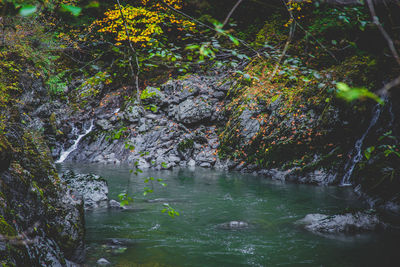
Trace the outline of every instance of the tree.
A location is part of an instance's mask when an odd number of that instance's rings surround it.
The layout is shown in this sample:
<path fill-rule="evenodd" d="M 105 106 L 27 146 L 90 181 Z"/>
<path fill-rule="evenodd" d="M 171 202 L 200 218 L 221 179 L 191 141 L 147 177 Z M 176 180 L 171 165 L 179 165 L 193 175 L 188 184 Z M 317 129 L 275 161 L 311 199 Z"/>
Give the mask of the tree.
<path fill-rule="evenodd" d="M 157 37 L 165 33 L 165 31 L 174 28 L 180 31 L 195 31 L 195 24 L 188 20 L 182 19 L 177 17 L 158 1 L 142 0 L 140 4 L 133 6 L 128 4 L 124 6 L 116 4 L 114 9 L 104 12 L 105 18 L 95 21 L 94 24 L 99 26 L 98 32 L 113 34 L 117 45 L 122 45 L 122 42 L 127 41 L 131 42 L 144 48 L 157 42 Z M 166 3 L 176 9 L 182 9 L 183 5 L 181 0 L 167 0 Z"/>

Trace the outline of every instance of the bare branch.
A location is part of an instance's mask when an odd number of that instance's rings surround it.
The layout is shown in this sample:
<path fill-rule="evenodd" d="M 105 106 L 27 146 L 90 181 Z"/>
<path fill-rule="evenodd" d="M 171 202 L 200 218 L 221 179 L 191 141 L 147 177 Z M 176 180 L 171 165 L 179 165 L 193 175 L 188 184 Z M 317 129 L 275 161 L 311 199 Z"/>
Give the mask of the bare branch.
<path fill-rule="evenodd" d="M 218 33 L 219 33 L 216 29 L 200 21 L 173 7 L 161 0 L 160 3 L 167 7 L 173 11 L 187 18 L 202 26 Z M 260 57 L 260 54 L 246 42 L 243 40 L 236 37 L 234 38 L 237 40 L 243 45 L 254 52 L 255 52 L 256 55 Z"/>
<path fill-rule="evenodd" d="M 243 0 L 238 0 L 231 10 L 230 11 L 224 21 L 222 25 L 221 29 L 224 27 L 229 20 L 229 19 L 232 15 L 233 13 Z"/>
<path fill-rule="evenodd" d="M 282 60 L 286 53 L 290 43 L 293 37 L 295 30 L 296 27 L 296 23 L 292 23 L 291 26 L 289 35 L 279 59 L 276 63 L 275 67 L 272 73 L 269 78 L 269 80 L 273 80 L 272 79 L 275 75 L 277 71 Z"/>
<path fill-rule="evenodd" d="M 388 44 L 390 50 L 393 56 L 399 65 L 400 65 L 400 57 L 394 45 L 394 43 L 393 41 L 382 25 L 379 21 L 379 19 L 376 14 L 373 2 L 371 1 L 373 0 L 367 0 L 367 4 L 371 14 L 374 24 L 376 25 Z"/>
<path fill-rule="evenodd" d="M 392 88 L 397 86 L 400 85 L 400 76 L 398 76 L 398 77 L 394 79 L 388 83 L 382 88 L 377 92 L 378 95 L 383 96 L 387 95 Z"/>

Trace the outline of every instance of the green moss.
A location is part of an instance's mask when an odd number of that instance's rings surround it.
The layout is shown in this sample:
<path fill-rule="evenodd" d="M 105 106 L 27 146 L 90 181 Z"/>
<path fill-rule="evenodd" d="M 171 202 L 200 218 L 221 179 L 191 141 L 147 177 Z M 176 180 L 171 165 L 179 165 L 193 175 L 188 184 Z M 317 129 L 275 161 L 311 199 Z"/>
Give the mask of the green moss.
<path fill-rule="evenodd" d="M 182 141 L 178 144 L 178 150 L 180 151 L 184 151 L 188 149 L 192 149 L 194 145 L 194 141 L 191 139 L 186 139 Z"/>
<path fill-rule="evenodd" d="M 4 218 L 4 217 L 0 215 L 0 234 L 2 235 L 11 237 L 12 236 L 16 236 L 17 232 L 12 226 L 10 226 Z"/>

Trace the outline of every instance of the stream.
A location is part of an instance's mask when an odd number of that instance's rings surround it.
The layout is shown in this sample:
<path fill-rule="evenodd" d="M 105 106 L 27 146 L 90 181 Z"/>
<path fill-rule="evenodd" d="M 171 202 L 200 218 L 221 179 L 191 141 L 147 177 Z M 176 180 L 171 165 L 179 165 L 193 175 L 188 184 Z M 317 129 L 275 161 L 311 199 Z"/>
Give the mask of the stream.
<path fill-rule="evenodd" d="M 358 198 L 349 187 L 323 187 L 285 183 L 251 175 L 200 168 L 190 169 L 176 169 L 169 171 L 146 170 L 138 176 L 129 172 L 130 166 L 99 165 L 91 164 L 80 165 L 64 163 L 58 166 L 60 171 L 71 170 L 81 173 L 93 173 L 101 175 L 109 182 L 109 198 L 118 200 L 118 194 L 124 191 L 134 196 L 134 202 L 128 210 L 114 210 L 100 209 L 86 213 L 86 237 L 87 251 L 85 266 L 95 266 L 98 259 L 105 258 L 114 266 L 300 266 L 397 266 L 400 261 L 398 250 L 398 237 L 388 233 L 368 233 L 349 236 L 321 236 L 306 231 L 295 222 L 310 213 L 336 214 L 366 207 Z M 154 183 L 154 192 L 143 197 L 144 178 L 150 176 L 163 179 L 167 186 Z M 221 229 L 219 225 L 231 221 L 243 221 L 249 224 L 249 228 L 234 230 Z M 163 203 L 168 203 L 181 215 L 173 218 L 162 212 Z"/>

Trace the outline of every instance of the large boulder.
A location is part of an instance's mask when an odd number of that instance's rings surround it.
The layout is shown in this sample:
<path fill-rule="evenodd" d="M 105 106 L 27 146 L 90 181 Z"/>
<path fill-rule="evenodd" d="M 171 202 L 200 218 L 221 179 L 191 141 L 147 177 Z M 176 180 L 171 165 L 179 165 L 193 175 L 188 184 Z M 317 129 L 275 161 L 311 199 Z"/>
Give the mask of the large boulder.
<path fill-rule="evenodd" d="M 381 222 L 379 218 L 376 214 L 363 212 L 357 212 L 355 213 L 348 213 L 340 215 L 335 215 L 313 214 L 309 214 L 304 218 L 298 221 L 298 223 L 304 225 L 305 229 L 314 233 L 327 234 L 335 234 L 339 233 L 348 234 L 353 234 L 363 232 L 374 231 L 385 228 L 385 224 Z"/>
<path fill-rule="evenodd" d="M 97 175 L 91 174 L 76 174 L 72 171 L 68 171 L 62 174 L 62 178 L 71 190 L 82 197 L 84 201 L 84 206 L 86 210 L 89 210 L 99 208 L 106 208 L 108 205 L 108 190 L 107 181 Z"/>
<path fill-rule="evenodd" d="M 212 107 L 206 99 L 200 97 L 193 99 L 188 99 L 178 105 L 176 112 L 175 119 L 179 122 L 186 124 L 193 124 L 208 120 L 210 120 L 212 115 Z"/>

